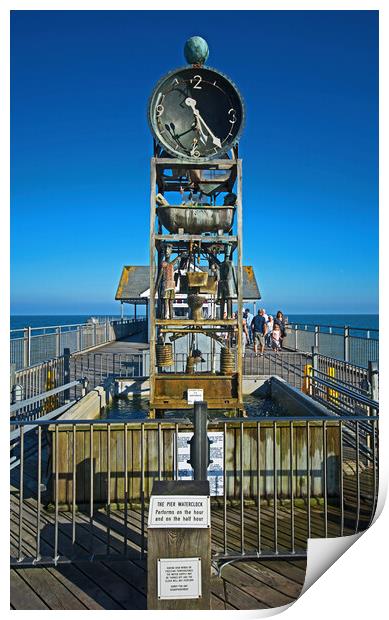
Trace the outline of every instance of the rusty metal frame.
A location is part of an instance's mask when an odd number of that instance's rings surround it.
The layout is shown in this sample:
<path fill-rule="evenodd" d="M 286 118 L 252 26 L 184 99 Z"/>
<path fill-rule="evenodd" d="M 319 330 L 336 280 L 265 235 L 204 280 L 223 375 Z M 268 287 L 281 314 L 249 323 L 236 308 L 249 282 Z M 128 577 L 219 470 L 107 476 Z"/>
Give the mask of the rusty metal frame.
<path fill-rule="evenodd" d="M 156 382 L 172 381 L 172 377 L 168 378 L 169 373 L 160 373 L 156 367 L 156 357 L 155 350 L 158 330 L 162 333 L 173 332 L 213 332 L 222 327 L 237 334 L 237 343 L 236 372 L 229 378 L 231 385 L 230 396 L 210 399 L 209 409 L 232 409 L 239 413 L 243 413 L 243 394 L 242 390 L 243 374 L 243 333 L 242 329 L 243 299 L 242 230 L 243 226 L 242 209 L 242 160 L 237 158 L 237 153 L 230 159 L 217 159 L 206 162 L 192 162 L 171 158 L 151 157 L 150 186 L 150 343 L 150 417 L 155 417 L 156 410 L 173 409 L 187 409 L 188 405 L 180 398 L 159 398 L 156 393 Z M 156 253 L 164 241 L 171 243 L 175 251 L 179 251 L 190 241 L 199 241 L 203 244 L 230 243 L 236 252 L 236 267 L 238 290 L 237 300 L 238 310 L 236 319 L 206 319 L 195 322 L 189 319 L 160 319 L 156 317 Z M 237 234 L 212 236 L 184 234 L 163 234 L 155 203 L 156 187 L 160 193 L 173 190 L 170 186 L 165 186 L 163 179 L 163 170 L 169 167 L 173 169 L 231 170 L 231 188 L 236 184 L 237 199 L 236 206 L 236 218 Z M 188 377 L 183 373 L 175 374 L 178 396 L 182 391 L 183 385 L 188 382 Z M 203 382 L 208 380 L 205 373 L 197 373 L 191 376 L 196 377 Z M 235 397 L 231 399 L 231 393 L 237 384 L 237 392 Z M 209 376 L 209 381 L 216 382 L 218 377 Z M 227 376 L 220 376 L 220 381 L 225 382 Z M 226 400 L 232 404 L 226 406 Z"/>

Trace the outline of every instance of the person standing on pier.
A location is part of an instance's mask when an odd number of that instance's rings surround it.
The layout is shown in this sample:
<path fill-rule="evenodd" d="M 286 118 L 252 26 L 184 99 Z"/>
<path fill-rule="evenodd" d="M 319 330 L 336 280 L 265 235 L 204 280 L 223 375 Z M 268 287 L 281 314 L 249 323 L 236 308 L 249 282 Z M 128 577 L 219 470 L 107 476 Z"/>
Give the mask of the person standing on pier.
<path fill-rule="evenodd" d="M 260 309 L 257 316 L 255 316 L 252 322 L 251 327 L 253 332 L 254 342 L 254 353 L 256 357 L 258 355 L 257 348 L 259 342 L 260 352 L 260 356 L 263 356 L 265 344 L 265 337 L 267 329 L 265 316 L 264 309 Z"/>
<path fill-rule="evenodd" d="M 273 350 L 275 350 L 276 354 L 278 354 L 280 350 L 281 346 L 281 332 L 280 325 L 276 324 L 271 334 L 271 346 Z"/>
<path fill-rule="evenodd" d="M 267 331 L 265 340 L 266 342 L 266 346 L 271 347 L 271 335 L 273 331 L 274 323 L 274 321 L 272 315 L 269 315 L 268 318 L 267 323 L 266 321 Z"/>
<path fill-rule="evenodd" d="M 253 318 L 254 318 L 253 314 L 251 314 L 249 308 L 246 308 L 245 312 L 245 316 L 248 333 L 248 344 L 251 345 L 253 344 L 253 338 L 251 326 Z"/>
<path fill-rule="evenodd" d="M 282 311 L 278 311 L 274 320 L 274 328 L 277 324 L 279 326 L 281 333 L 281 348 L 283 345 L 283 341 L 286 336 L 285 320 Z"/>

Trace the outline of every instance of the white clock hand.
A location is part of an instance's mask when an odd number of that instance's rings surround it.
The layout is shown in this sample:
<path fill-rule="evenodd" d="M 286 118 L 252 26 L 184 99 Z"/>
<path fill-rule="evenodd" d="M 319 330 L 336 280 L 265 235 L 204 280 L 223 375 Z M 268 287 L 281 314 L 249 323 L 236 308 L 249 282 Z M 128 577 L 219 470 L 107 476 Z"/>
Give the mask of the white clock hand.
<path fill-rule="evenodd" d="M 194 114 L 199 120 L 203 125 L 208 132 L 212 139 L 213 143 L 214 144 L 220 148 L 221 146 L 221 140 L 213 134 L 213 133 L 207 125 L 196 108 L 196 100 L 195 100 L 191 98 L 187 98 L 185 101 L 186 105 L 187 105 L 192 108 L 192 110 Z"/>
<path fill-rule="evenodd" d="M 196 129 L 199 133 L 201 142 L 205 145 L 207 143 L 208 137 L 204 132 L 202 128 L 201 123 L 199 119 L 199 116 L 196 115 L 195 118 L 195 125 Z"/>

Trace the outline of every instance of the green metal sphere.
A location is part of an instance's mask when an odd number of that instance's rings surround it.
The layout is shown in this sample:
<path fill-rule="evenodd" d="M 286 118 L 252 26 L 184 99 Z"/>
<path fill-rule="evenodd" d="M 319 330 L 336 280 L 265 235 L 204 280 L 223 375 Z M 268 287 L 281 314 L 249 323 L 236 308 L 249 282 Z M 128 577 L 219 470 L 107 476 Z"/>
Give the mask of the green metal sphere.
<path fill-rule="evenodd" d="M 209 50 L 207 42 L 202 37 L 198 36 L 193 36 L 186 41 L 184 49 L 184 54 L 186 59 L 189 64 L 196 64 L 203 65 L 208 58 L 209 54 Z"/>

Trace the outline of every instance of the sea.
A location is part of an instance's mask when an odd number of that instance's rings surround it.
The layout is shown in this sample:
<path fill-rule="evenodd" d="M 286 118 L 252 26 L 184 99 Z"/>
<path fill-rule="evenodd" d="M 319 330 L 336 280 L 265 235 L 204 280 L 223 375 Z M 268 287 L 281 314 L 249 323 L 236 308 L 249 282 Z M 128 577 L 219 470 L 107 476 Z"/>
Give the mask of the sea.
<path fill-rule="evenodd" d="M 360 328 L 368 330 L 379 330 L 379 314 L 287 314 L 289 323 L 300 323 L 306 325 L 318 325 L 340 327 L 348 326 L 352 328 Z M 120 315 L 11 315 L 10 320 L 10 329 L 15 330 L 30 327 L 34 328 L 81 324 L 86 323 L 92 316 L 103 321 L 107 318 L 119 319 Z M 134 318 L 128 315 L 124 318 Z"/>

